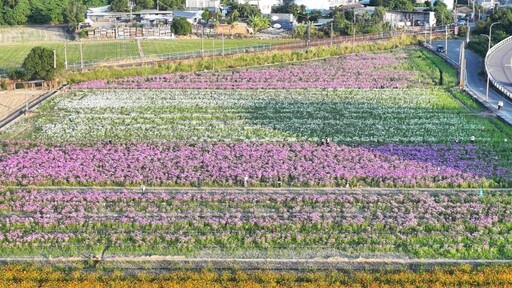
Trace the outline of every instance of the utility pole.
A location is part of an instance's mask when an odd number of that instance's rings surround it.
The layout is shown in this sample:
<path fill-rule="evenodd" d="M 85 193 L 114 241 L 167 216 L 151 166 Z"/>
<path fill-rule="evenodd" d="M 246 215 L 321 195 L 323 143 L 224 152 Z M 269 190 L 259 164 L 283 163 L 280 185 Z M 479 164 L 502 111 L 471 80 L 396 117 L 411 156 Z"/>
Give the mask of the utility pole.
<path fill-rule="evenodd" d="M 56 69 L 57 67 L 57 61 L 56 54 L 56 50 L 53 50 L 53 68 Z"/>
<path fill-rule="evenodd" d="M 424 30 L 424 45 L 426 45 L 427 41 L 427 28 L 425 25 Z"/>
<path fill-rule="evenodd" d="M 28 107 L 28 98 L 27 87 L 25 87 L 25 101 L 26 99 L 25 104 L 25 117 L 27 117 Z"/>
<path fill-rule="evenodd" d="M 83 47 L 82 43 L 83 44 L 81 40 L 80 39 L 80 44 L 79 49 L 80 47 L 79 51 L 80 49 L 80 71 L 83 71 L 84 66 L 83 55 Z"/>
<path fill-rule="evenodd" d="M 355 12 L 354 8 L 352 8 L 353 16 L 353 23 L 352 27 L 353 29 L 352 46 L 352 53 L 355 53 Z"/>
<path fill-rule="evenodd" d="M 432 25 L 428 26 L 430 27 L 430 36 L 429 43 L 431 47 L 432 45 Z"/>
<path fill-rule="evenodd" d="M 330 32 L 331 46 L 333 45 L 333 21 L 331 21 L 330 29 L 331 27 Z"/>
<path fill-rule="evenodd" d="M 457 19 L 458 21 L 457 16 L 457 0 L 455 0 L 453 11 L 454 22 L 456 26 L 458 22 Z"/>
<path fill-rule="evenodd" d="M 469 20 L 466 20 L 467 31 L 466 36 L 466 43 L 469 43 L 470 39 L 470 25 Z"/>
<path fill-rule="evenodd" d="M 205 25 L 201 24 L 202 28 L 201 39 L 201 56 L 204 57 L 204 39 L 203 41 L 204 33 L 204 26 Z"/>
<path fill-rule="evenodd" d="M 473 0 L 472 3 L 472 19 L 474 23 L 476 22 L 475 19 L 475 0 Z"/>
<path fill-rule="evenodd" d="M 447 45 L 448 41 L 447 43 L 448 35 L 448 25 L 445 25 L 445 55 L 447 58 L 448 54 L 448 43 Z"/>
<path fill-rule="evenodd" d="M 310 47 L 308 46 L 310 46 L 310 42 L 311 28 L 311 21 L 308 20 L 307 33 L 307 37 L 306 46 Z"/>
<path fill-rule="evenodd" d="M 224 34 L 222 34 L 222 56 L 224 56 L 224 46 L 225 48 L 224 43 Z"/>
<path fill-rule="evenodd" d="M 460 70 L 460 76 L 459 85 L 462 90 L 465 86 L 465 72 L 466 68 L 465 49 L 465 43 L 463 42 L 460 47 Z"/>
<path fill-rule="evenodd" d="M 68 69 L 68 65 L 67 50 L 67 38 L 65 41 L 64 49 L 65 47 L 64 52 L 64 56 L 65 58 L 64 61 L 66 71 Z"/>

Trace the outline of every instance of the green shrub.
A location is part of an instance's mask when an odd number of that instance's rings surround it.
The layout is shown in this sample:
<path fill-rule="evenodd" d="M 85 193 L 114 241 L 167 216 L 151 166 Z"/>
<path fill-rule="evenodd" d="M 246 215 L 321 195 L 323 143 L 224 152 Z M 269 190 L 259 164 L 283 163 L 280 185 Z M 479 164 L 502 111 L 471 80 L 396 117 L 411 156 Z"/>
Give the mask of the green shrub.
<path fill-rule="evenodd" d="M 187 18 L 175 18 L 174 20 L 173 18 L 171 29 L 172 27 L 172 32 L 177 35 L 187 35 L 191 34 L 192 30 L 192 25 L 185 19 Z"/>

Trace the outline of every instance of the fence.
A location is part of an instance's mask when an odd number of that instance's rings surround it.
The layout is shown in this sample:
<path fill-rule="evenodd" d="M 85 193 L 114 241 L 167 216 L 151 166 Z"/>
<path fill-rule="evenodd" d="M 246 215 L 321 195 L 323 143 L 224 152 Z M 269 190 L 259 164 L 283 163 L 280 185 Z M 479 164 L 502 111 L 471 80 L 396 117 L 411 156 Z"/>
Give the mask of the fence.
<path fill-rule="evenodd" d="M 32 47 L 41 45 L 56 51 L 58 63 L 69 70 L 80 70 L 96 66 L 111 65 L 120 65 L 184 59 L 188 58 L 207 57 L 264 51 L 304 49 L 315 46 L 324 46 L 380 40 L 402 35 L 426 35 L 425 31 L 406 31 L 398 33 L 385 33 L 338 37 L 315 40 L 309 42 L 290 39 L 290 43 L 276 44 L 270 44 L 268 40 L 245 39 L 241 40 L 223 39 L 165 40 L 143 39 L 71 41 L 47 43 L 35 43 L 6 46 L 0 45 L 0 74 L 5 73 L 11 69 L 20 67 L 21 63 Z M 432 33 L 439 33 L 435 29 Z M 168 52 L 173 50 L 177 52 Z"/>
<path fill-rule="evenodd" d="M 198 40 L 198 49 L 184 52 L 166 53 L 160 54 L 152 53 L 152 49 L 148 47 L 150 42 L 144 42 L 144 40 L 139 40 L 137 45 L 143 48 L 137 53 L 132 53 L 132 55 L 126 55 L 127 53 L 122 57 L 113 57 L 108 61 L 87 61 L 85 60 L 67 64 L 68 69 L 75 70 L 104 65 L 116 65 L 175 60 L 194 58 L 219 56 L 266 51 L 287 50 L 306 49 L 310 47 L 325 46 L 369 41 L 376 41 L 390 38 L 401 35 L 409 35 L 424 34 L 421 32 L 409 32 L 397 34 L 384 33 L 354 36 L 347 36 L 318 40 L 314 40 L 307 43 L 307 41 L 294 41 L 289 43 L 277 44 L 267 44 L 225 47 L 223 39 L 209 39 L 203 41 L 208 41 L 207 45 L 201 45 L 201 40 Z M 207 49 L 203 47 L 211 45 L 218 48 Z M 148 49 L 150 53 L 147 53 Z"/>

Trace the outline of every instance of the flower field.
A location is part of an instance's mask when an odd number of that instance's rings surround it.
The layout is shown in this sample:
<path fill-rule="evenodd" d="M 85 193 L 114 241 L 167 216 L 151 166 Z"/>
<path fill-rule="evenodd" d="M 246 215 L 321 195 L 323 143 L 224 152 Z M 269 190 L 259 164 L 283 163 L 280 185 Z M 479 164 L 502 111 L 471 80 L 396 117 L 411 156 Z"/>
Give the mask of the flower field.
<path fill-rule="evenodd" d="M 333 259 L 366 257 L 404 259 L 512 259 L 512 135 L 512 129 L 478 105 L 467 95 L 453 88 L 457 72 L 425 51 L 394 52 L 389 53 L 352 55 L 289 65 L 215 72 L 180 73 L 93 81 L 74 84 L 69 91 L 52 97 L 28 115 L 0 132 L 0 233 L 0 257 L 89 257 L 106 252 L 109 257 L 161 256 L 201 259 Z"/>
<path fill-rule="evenodd" d="M 389 254 L 420 258 L 467 258 L 508 259 L 512 257 L 512 246 L 509 241 L 512 236 L 512 191 L 486 191 L 483 197 L 472 191 L 449 192 L 427 191 L 361 191 L 355 190 L 287 191 L 243 190 L 226 192 L 221 190 L 159 190 L 143 193 L 124 190 L 61 190 L 5 189 L 0 192 L 0 211 L 3 215 L 0 225 L 0 256 L 25 255 L 77 256 L 84 251 L 99 251 L 108 245 L 109 255 L 179 255 L 193 257 L 271 257 L 300 258 Z"/>
<path fill-rule="evenodd" d="M 423 89 L 317 90 L 81 90 L 59 96 L 46 103 L 31 117 L 3 133 L 3 138 L 9 138 L 13 135 L 22 139 L 54 142 L 71 141 L 75 142 L 111 140 L 120 141 L 142 141 L 155 140 L 164 141 L 223 142 L 240 141 L 263 142 L 317 142 L 327 137 L 338 143 L 357 144 L 408 143 L 412 144 L 469 142 L 471 136 L 475 136 L 478 142 L 501 141 L 510 136 L 506 132 L 496 128 L 489 120 L 468 110 L 443 90 Z"/>
<path fill-rule="evenodd" d="M 74 85 L 75 89 L 117 88 L 132 89 L 142 88 L 147 89 L 283 89 L 339 88 L 401 88 L 410 87 L 417 78 L 416 74 L 401 68 L 406 64 L 406 53 L 401 53 L 387 54 L 360 54 L 303 63 L 296 65 L 291 65 L 261 69 L 247 69 L 238 71 L 193 73 L 179 73 L 142 77 L 133 77 L 114 80 L 100 80 L 85 82 Z"/>
<path fill-rule="evenodd" d="M 279 181 L 288 186 L 344 186 L 348 183 L 352 186 L 393 187 L 457 187 L 506 186 L 512 181 L 509 165 L 504 165 L 492 151 L 478 148 L 474 145 L 454 145 L 416 146 L 396 145 L 351 147 L 335 145 L 323 146 L 308 144 L 219 143 L 213 144 L 170 144 L 142 143 L 79 145 L 68 144 L 55 146 L 41 145 L 34 146 L 21 143 L 5 143 L 4 152 L 0 154 L 0 182 L 17 185 L 134 185 L 195 186 L 199 176 L 204 184 L 210 186 L 242 186 L 246 177 L 248 186 L 275 186 Z"/>

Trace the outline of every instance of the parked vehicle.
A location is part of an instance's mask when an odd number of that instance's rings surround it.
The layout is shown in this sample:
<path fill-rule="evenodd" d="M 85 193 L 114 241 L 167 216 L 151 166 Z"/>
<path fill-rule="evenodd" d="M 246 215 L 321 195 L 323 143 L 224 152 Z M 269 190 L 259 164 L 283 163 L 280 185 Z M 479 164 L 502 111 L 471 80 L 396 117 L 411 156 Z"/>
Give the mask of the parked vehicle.
<path fill-rule="evenodd" d="M 444 53 L 445 51 L 445 49 L 443 45 L 437 45 L 436 52 L 440 53 Z"/>

